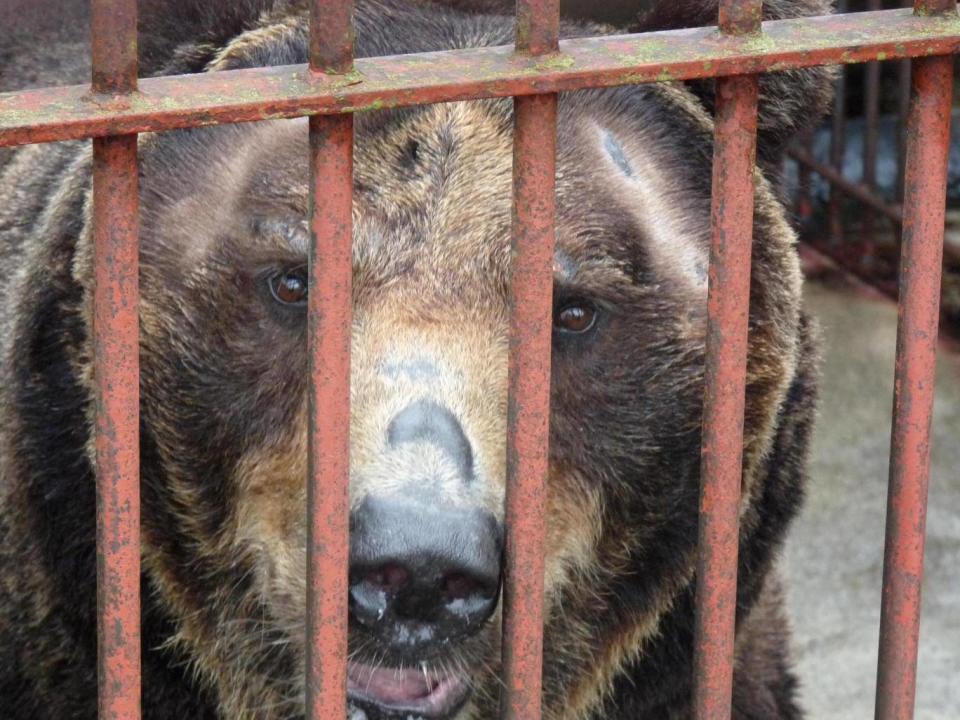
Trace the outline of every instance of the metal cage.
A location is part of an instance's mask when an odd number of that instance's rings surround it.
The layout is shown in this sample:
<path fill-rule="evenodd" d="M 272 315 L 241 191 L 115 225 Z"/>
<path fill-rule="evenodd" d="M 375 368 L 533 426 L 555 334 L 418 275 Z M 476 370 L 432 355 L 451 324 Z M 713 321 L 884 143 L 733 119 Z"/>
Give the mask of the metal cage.
<path fill-rule="evenodd" d="M 694 693 L 697 719 L 731 717 L 738 532 L 759 73 L 816 65 L 914 57 L 906 143 L 897 353 L 876 711 L 883 720 L 913 717 L 944 217 L 953 53 L 960 51 L 960 25 L 954 0 L 917 0 L 911 9 L 761 22 L 761 0 L 721 0 L 718 27 L 560 41 L 558 0 L 517 0 L 517 45 L 352 61 L 351 0 L 312 0 L 310 65 L 137 80 L 136 0 L 93 0 L 93 86 L 47 88 L 0 95 L 0 146 L 94 138 L 95 330 L 97 397 L 99 716 L 105 720 L 140 718 L 138 278 L 138 133 L 275 118 L 310 116 L 312 259 L 321 251 L 326 261 L 310 263 L 309 336 L 311 362 L 307 706 L 310 719 L 345 717 L 347 620 L 349 379 L 353 111 L 507 95 L 515 98 L 513 269 L 509 397 L 507 521 L 502 717 L 517 720 L 540 718 L 544 517 L 548 438 L 556 113 L 557 93 L 589 87 L 717 77 L 706 383 L 703 429 Z"/>

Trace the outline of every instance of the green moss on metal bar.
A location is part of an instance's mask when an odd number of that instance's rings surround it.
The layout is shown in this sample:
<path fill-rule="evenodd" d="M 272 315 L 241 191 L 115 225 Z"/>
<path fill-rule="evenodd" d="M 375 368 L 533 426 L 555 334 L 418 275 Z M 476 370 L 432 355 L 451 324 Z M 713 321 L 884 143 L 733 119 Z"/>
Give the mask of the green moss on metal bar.
<path fill-rule="evenodd" d="M 750 33 L 752 34 L 742 36 L 743 40 L 738 46 L 738 53 L 753 54 L 760 54 L 784 49 L 783 46 L 786 43 L 776 41 L 769 36 L 762 33 Z"/>
<path fill-rule="evenodd" d="M 576 62 L 574 58 L 568 55 L 558 54 L 555 54 L 542 58 L 533 69 L 538 71 L 547 70 L 559 70 L 568 69 L 574 66 Z"/>

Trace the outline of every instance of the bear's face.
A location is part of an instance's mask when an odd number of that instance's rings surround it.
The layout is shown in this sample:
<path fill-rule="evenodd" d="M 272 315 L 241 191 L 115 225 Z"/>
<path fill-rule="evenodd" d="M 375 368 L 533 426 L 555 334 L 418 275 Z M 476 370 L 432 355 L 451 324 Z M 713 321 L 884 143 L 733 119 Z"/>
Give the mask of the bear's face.
<path fill-rule="evenodd" d="M 493 717 L 497 695 L 506 454 L 512 147 L 510 104 L 492 100 L 356 118 L 351 385 L 351 527 L 349 692 L 354 709 L 370 717 Z M 190 131 L 149 138 L 143 148 L 141 284 L 145 566 L 179 630 L 175 637 L 217 689 L 227 716 L 288 717 L 302 712 L 306 590 L 306 498 L 309 370 L 306 331 L 309 175 L 305 120 Z M 629 115 L 610 94 L 585 92 L 564 98 L 560 112 L 546 564 L 546 716 L 571 717 L 593 703 L 616 667 L 634 651 L 693 572 L 702 387 L 709 193 L 708 133 L 671 88 L 633 88 Z M 751 363 L 747 442 L 772 421 L 767 407 L 787 369 L 770 361 Z M 753 342 L 778 342 L 771 330 L 759 332 Z M 685 133 L 690 142 L 661 142 L 669 133 Z"/>

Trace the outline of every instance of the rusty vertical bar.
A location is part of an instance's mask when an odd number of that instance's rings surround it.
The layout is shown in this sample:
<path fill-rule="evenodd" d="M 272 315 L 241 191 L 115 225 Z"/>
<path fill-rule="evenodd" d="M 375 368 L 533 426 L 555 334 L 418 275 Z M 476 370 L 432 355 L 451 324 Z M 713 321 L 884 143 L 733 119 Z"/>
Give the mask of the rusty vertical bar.
<path fill-rule="evenodd" d="M 559 0 L 518 0 L 516 4 L 516 46 L 518 51 L 535 55 L 554 52 L 558 49 L 559 37 Z"/>
<path fill-rule="evenodd" d="M 98 717 L 102 720 L 138 720 L 141 715 L 139 416 L 138 275 L 138 182 L 137 135 L 94 138 L 92 175 L 93 191 L 94 307 L 93 311 L 94 369 L 96 384 L 95 458 L 97 485 Z M 95 94 L 123 95 L 137 90 L 136 1 L 93 0 L 91 7 L 92 45 L 92 89 Z"/>
<path fill-rule="evenodd" d="M 514 98 L 513 205 L 510 350 L 509 363 L 505 568 L 503 598 L 503 676 L 505 692 L 501 700 L 501 717 L 505 720 L 538 720 L 541 716 L 546 485 L 548 469 L 552 332 L 553 261 L 555 241 L 555 195 L 557 94 L 546 94 Z M 559 38 L 559 4 L 557 0 L 519 0 L 517 4 L 517 51 L 536 55 L 557 51 Z"/>
<path fill-rule="evenodd" d="M 862 163 L 863 169 L 862 183 L 872 191 L 876 191 L 876 161 L 877 163 L 881 67 L 878 61 L 866 63 L 864 80 L 865 84 L 864 103 L 864 138 Z M 869 262 L 872 258 L 874 242 L 873 237 L 874 225 L 872 212 L 868 209 L 862 216 L 862 224 L 860 230 L 861 246 L 865 254 L 860 258 L 861 262 Z M 881 9 L 881 0 L 867 0 L 867 10 L 876 11 Z"/>
<path fill-rule="evenodd" d="M 708 294 L 708 322 L 701 462 L 701 480 L 694 661 L 694 716 L 699 720 L 728 720 L 731 715 L 733 676 L 743 430 L 753 221 L 758 89 L 757 75 L 728 77 L 717 79 L 711 218 L 712 234 Z M 721 31 L 730 34 L 760 33 L 761 3 L 723 0 L 720 6 Z"/>
<path fill-rule="evenodd" d="M 95 92 L 106 94 L 120 94 L 133 92 L 137 89 L 138 59 L 137 30 L 137 4 L 135 0 L 91 0 L 91 29 L 92 87 Z"/>
<path fill-rule="evenodd" d="M 310 365 L 306 649 L 306 715 L 312 720 L 346 717 L 348 621 L 350 390 L 350 347 L 352 323 L 352 203 L 353 181 L 353 117 L 348 114 L 309 118 L 311 185 L 310 210 L 311 244 L 309 263 L 308 335 Z M 311 4 L 310 29 L 310 66 L 312 72 L 333 74 L 352 70 L 352 1 L 315 0 Z"/>
<path fill-rule="evenodd" d="M 552 273 L 554 242 L 554 190 L 556 95 L 538 95 L 515 100 L 515 112 L 513 269 L 511 287 L 511 313 L 508 463 L 506 510 L 506 570 L 504 584 L 503 664 L 506 693 L 502 703 L 502 717 L 511 720 L 535 720 L 540 717 L 542 656 L 545 513 L 545 487 L 548 465 L 549 402 L 552 331 Z"/>
<path fill-rule="evenodd" d="M 879 720 L 911 720 L 914 712 L 915 691 L 930 454 L 929 438 L 933 405 L 943 247 L 947 168 L 953 73 L 953 57 L 916 58 L 912 71 L 912 96 L 907 120 L 905 186 L 900 269 L 900 291 L 891 452 L 875 716 Z M 956 13 L 955 2 L 917 2 L 917 14 Z"/>

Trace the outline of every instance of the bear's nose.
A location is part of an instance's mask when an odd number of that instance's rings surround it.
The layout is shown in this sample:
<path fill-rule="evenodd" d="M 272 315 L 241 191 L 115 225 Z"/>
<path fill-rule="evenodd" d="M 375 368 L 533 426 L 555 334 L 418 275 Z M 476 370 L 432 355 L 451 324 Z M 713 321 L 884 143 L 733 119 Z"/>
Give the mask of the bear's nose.
<path fill-rule="evenodd" d="M 406 443 L 422 442 L 432 444 L 441 450 L 456 465 L 461 478 L 468 483 L 473 477 L 473 457 L 471 447 L 460 423 L 450 410 L 430 400 L 423 399 L 410 404 L 393 418 L 387 430 L 388 442 L 394 448 Z"/>
<path fill-rule="evenodd" d="M 383 499 L 368 495 L 351 517 L 350 574 L 349 599 L 351 618 L 394 652 L 418 660 L 442 645 L 475 634 L 493 612 L 498 600 L 501 570 L 502 531 L 493 514 L 479 509 L 448 508 L 404 498 Z"/>

